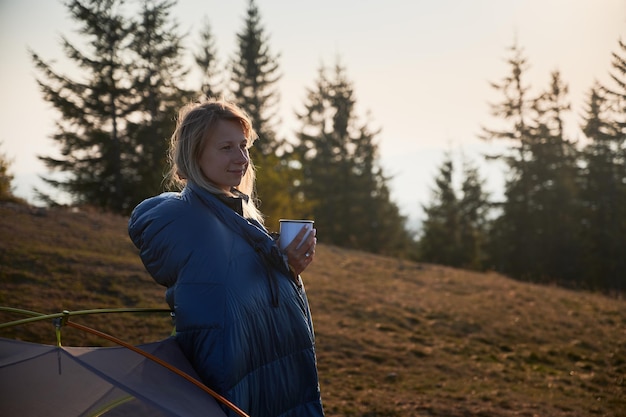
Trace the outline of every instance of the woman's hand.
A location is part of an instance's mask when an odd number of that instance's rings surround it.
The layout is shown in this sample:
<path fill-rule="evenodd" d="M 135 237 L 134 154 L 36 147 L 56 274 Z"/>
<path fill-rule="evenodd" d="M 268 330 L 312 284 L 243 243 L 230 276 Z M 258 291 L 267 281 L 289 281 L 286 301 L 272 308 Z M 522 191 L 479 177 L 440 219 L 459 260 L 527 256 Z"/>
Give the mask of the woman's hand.
<path fill-rule="evenodd" d="M 303 272 L 306 268 L 313 260 L 315 254 L 316 240 L 316 229 L 314 229 L 305 237 L 308 228 L 303 227 L 293 240 L 284 250 L 288 260 L 288 263 L 296 276 Z"/>

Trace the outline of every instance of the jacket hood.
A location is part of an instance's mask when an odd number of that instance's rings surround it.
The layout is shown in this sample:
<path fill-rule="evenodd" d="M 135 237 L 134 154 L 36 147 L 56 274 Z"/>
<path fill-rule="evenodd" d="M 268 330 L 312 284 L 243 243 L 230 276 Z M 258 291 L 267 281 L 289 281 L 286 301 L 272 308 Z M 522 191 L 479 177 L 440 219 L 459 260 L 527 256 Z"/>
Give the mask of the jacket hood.
<path fill-rule="evenodd" d="M 140 256 L 147 270 L 156 281 L 169 289 L 175 285 L 178 273 L 195 248 L 193 243 L 197 238 L 196 234 L 204 230 L 199 226 L 207 221 L 207 211 L 194 209 L 200 203 L 207 208 L 209 213 L 224 227 L 245 240 L 257 253 L 263 257 L 274 304 L 278 303 L 274 270 L 291 275 L 286 259 L 273 238 L 260 223 L 251 219 L 246 219 L 234 211 L 213 194 L 190 181 L 181 193 L 169 192 L 147 199 L 134 209 L 129 220 L 128 230 L 131 240 L 140 251 Z M 168 290 L 168 302 L 173 308 L 173 301 Z M 217 245 L 224 245 L 224 242 L 216 242 Z"/>

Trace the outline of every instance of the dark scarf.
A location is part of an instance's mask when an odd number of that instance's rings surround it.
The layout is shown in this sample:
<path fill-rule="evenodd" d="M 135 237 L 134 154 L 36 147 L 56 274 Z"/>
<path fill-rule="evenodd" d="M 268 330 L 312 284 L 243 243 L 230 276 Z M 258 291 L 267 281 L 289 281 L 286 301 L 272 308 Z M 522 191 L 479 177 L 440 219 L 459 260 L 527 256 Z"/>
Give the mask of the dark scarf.
<path fill-rule="evenodd" d="M 214 194 L 219 200 L 225 204 L 234 211 L 243 217 L 243 204 L 244 200 L 247 203 L 250 197 L 235 188 L 231 188 L 231 193 L 235 196 L 230 196 L 223 194 Z"/>

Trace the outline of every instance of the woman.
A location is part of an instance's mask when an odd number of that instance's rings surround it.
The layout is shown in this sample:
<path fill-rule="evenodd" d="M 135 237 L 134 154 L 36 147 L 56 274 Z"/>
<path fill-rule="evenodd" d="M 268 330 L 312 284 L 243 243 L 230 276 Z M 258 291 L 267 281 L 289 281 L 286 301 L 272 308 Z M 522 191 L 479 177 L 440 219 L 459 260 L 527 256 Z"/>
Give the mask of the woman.
<path fill-rule="evenodd" d="M 257 136 L 246 113 L 231 103 L 213 100 L 186 106 L 180 111 L 177 126 L 170 143 L 171 178 L 185 187 L 178 193 L 165 193 L 146 200 L 135 208 L 129 222 L 129 233 L 147 269 L 157 282 L 167 287 L 166 300 L 176 313 L 176 339 L 205 384 L 222 395 L 251 416 L 323 416 L 314 349 L 314 334 L 307 298 L 299 275 L 313 261 L 316 243 L 315 233 L 306 234 L 304 229 L 282 253 L 263 225 L 262 216 L 250 195 L 254 188 L 254 171 L 248 150 Z"/>

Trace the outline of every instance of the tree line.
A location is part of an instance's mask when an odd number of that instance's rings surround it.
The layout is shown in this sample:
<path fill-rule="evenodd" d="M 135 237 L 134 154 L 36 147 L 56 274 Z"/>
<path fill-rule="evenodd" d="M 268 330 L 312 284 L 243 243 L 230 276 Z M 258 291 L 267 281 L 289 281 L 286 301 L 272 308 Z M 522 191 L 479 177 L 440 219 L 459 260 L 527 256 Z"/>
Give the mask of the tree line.
<path fill-rule="evenodd" d="M 278 218 L 314 218 L 322 242 L 371 252 L 479 270 L 494 269 L 522 279 L 589 288 L 623 290 L 625 266 L 622 253 L 626 237 L 626 175 L 625 171 L 626 99 L 626 56 L 614 53 L 612 87 L 597 85 L 590 90 L 583 125 L 584 143 L 577 143 L 565 133 L 563 115 L 571 109 L 567 101 L 567 86 L 556 71 L 549 87 L 539 95 L 531 96 L 524 79 L 527 63 L 519 47 L 511 47 L 510 73 L 492 86 L 502 94 L 502 101 L 491 107 L 500 129 L 483 128 L 483 139 L 508 144 L 505 152 L 487 157 L 505 162 L 507 167 L 504 201 L 492 201 L 484 190 L 484 182 L 477 167 L 466 161 L 462 167 L 463 181 L 460 191 L 453 187 L 452 177 L 455 167 L 450 155 L 439 169 L 431 202 L 423 207 L 426 217 L 419 237 L 412 235 L 397 205 L 390 199 L 389 179 L 379 164 L 377 133 L 356 114 L 354 87 L 343 64 L 321 65 L 297 116 L 299 126 L 289 139 L 278 136 L 280 55 L 273 52 L 255 0 L 249 0 L 241 29 L 236 34 L 236 50 L 230 61 L 220 64 L 209 17 L 197 35 L 198 46 L 190 52 L 171 12 L 176 0 L 147 0 L 130 6 L 122 0 L 69 0 L 64 4 L 78 27 L 79 46 L 62 37 L 63 52 L 81 75 L 73 77 L 58 72 L 35 51 L 30 51 L 43 97 L 60 113 L 53 139 L 60 149 L 59 156 L 39 156 L 52 174 L 43 180 L 72 197 L 73 204 L 86 204 L 125 215 L 140 201 L 165 190 L 166 152 L 178 107 L 201 96 L 224 97 L 237 103 L 249 113 L 260 138 L 250 152 L 258 171 L 256 196 L 271 228 L 277 228 Z M 39 190 L 39 199 L 53 206 L 52 197 Z M 188 52 L 193 56 L 190 66 L 185 63 Z"/>
<path fill-rule="evenodd" d="M 515 45 L 510 48 L 507 63 L 510 72 L 500 81 L 491 85 L 501 95 L 501 101 L 492 105 L 492 113 L 499 128 L 483 127 L 481 137 L 485 140 L 504 144 L 504 150 L 485 157 L 504 162 L 506 167 L 503 201 L 493 201 L 484 191 L 484 180 L 471 162 L 464 161 L 461 171 L 461 190 L 454 189 L 451 179 L 456 169 L 450 154 L 440 167 L 433 189 L 433 200 L 423 208 L 427 216 L 419 243 L 420 259 L 459 267 L 496 270 L 520 279 L 544 283 L 554 283 L 569 287 L 624 292 L 626 280 L 626 44 L 618 40 L 619 49 L 612 56 L 609 86 L 597 82 L 589 90 L 582 113 L 581 138 L 572 138 L 565 129 L 565 117 L 572 109 L 567 97 L 568 88 L 558 71 L 552 73 L 548 87 L 534 96 L 525 78 L 529 64 L 521 48 Z"/>

